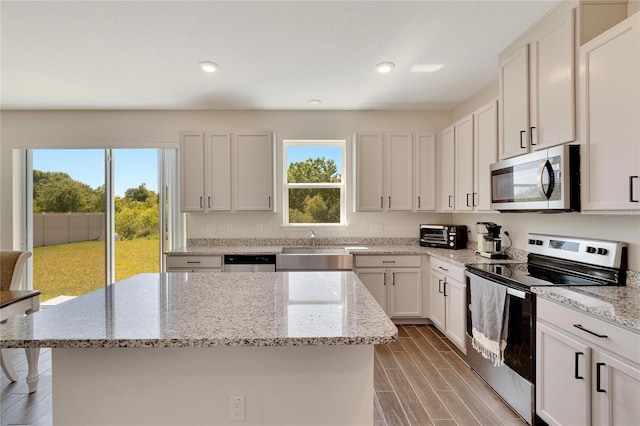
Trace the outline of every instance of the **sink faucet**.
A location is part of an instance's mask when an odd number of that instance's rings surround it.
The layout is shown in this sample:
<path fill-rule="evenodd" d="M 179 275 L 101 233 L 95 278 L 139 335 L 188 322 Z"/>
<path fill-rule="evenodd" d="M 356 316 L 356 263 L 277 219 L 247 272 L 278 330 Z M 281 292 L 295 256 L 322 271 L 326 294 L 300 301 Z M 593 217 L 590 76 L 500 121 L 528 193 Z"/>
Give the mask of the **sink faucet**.
<path fill-rule="evenodd" d="M 310 228 L 311 234 L 310 239 L 311 237 L 312 246 L 315 246 L 315 241 L 316 235 L 313 229 Z"/>

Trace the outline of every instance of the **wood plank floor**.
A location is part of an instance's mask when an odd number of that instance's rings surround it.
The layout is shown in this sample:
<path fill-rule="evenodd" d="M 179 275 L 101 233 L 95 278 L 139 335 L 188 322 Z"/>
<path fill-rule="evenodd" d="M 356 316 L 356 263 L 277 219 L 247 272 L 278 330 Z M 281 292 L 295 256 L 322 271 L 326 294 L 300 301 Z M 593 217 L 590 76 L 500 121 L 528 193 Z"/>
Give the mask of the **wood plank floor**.
<path fill-rule="evenodd" d="M 399 341 L 392 344 L 376 346 L 374 365 L 374 385 L 375 389 L 374 416 L 375 426 L 416 425 L 487 425 L 526 425 L 464 362 L 460 352 L 448 339 L 432 326 L 406 326 L 399 326 Z M 1 425 L 52 425 L 51 374 L 51 363 L 50 350 L 42 350 L 40 358 L 40 380 L 37 393 L 29 394 L 25 380 L 27 370 L 26 359 L 22 350 L 12 350 L 11 355 L 20 379 L 15 383 L 9 383 L 1 371 L 0 415 Z"/>

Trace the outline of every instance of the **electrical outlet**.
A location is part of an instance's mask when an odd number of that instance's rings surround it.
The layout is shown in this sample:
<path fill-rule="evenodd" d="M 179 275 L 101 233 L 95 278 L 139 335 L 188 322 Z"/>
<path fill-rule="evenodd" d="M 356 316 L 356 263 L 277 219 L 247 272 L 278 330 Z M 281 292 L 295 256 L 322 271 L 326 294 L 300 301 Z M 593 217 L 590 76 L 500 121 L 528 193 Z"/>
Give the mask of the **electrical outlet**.
<path fill-rule="evenodd" d="M 245 396 L 231 396 L 229 399 L 229 421 L 240 421 L 245 422 Z"/>
<path fill-rule="evenodd" d="M 215 233 L 217 231 L 217 227 L 216 224 L 207 224 L 206 229 L 207 232 L 210 233 Z"/>
<path fill-rule="evenodd" d="M 227 224 L 227 232 L 231 233 L 232 231 L 233 233 L 233 224 Z"/>

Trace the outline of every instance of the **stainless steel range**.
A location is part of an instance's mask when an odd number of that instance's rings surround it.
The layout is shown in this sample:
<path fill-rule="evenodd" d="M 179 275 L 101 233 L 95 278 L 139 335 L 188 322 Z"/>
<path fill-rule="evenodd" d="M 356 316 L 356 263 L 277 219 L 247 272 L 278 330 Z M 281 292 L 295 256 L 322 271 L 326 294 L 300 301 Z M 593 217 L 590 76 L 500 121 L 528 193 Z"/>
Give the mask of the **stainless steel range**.
<path fill-rule="evenodd" d="M 472 299 L 472 282 L 480 284 L 486 281 L 506 287 L 506 298 L 504 312 L 504 321 L 507 327 L 506 346 L 504 350 L 504 364 L 494 368 L 494 363 L 477 352 L 472 346 L 472 308 L 469 304 L 467 324 L 467 363 L 529 424 L 535 424 L 535 321 L 536 299 L 530 288 L 536 286 L 579 286 L 602 285 L 625 285 L 627 265 L 627 244 L 618 242 L 538 234 L 528 234 L 526 249 L 529 253 L 527 263 L 520 264 L 516 263 L 468 264 L 466 269 L 468 301 Z"/>

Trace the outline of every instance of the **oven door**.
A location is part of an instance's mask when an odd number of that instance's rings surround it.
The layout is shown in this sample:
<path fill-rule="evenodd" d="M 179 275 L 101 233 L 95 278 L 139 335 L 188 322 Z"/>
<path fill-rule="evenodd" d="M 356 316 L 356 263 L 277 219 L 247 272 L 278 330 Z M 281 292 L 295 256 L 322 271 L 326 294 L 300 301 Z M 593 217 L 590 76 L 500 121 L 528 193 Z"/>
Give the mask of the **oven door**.
<path fill-rule="evenodd" d="M 444 226 L 422 226 L 420 229 L 420 241 L 421 245 L 425 246 L 429 246 L 446 247 L 448 239 L 448 229 Z"/>

